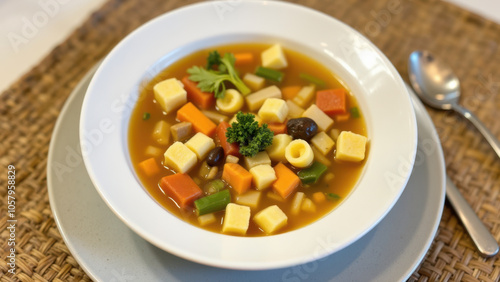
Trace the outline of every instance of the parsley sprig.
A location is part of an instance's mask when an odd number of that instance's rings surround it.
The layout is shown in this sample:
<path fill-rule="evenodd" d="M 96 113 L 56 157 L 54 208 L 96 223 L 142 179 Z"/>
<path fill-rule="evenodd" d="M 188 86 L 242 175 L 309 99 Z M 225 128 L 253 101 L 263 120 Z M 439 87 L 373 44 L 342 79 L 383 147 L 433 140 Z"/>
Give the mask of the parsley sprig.
<path fill-rule="evenodd" d="M 202 91 L 207 92 L 214 93 L 215 98 L 223 98 L 226 90 L 225 81 L 232 83 L 238 90 L 243 95 L 250 93 L 250 90 L 239 77 L 234 65 L 235 61 L 235 56 L 231 53 L 225 53 L 223 57 L 216 51 L 212 51 L 207 58 L 207 67 L 205 68 L 197 66 L 190 67 L 187 71 L 190 75 L 189 79 L 198 83 L 197 87 Z M 213 69 L 214 65 L 218 67 L 218 70 Z"/>

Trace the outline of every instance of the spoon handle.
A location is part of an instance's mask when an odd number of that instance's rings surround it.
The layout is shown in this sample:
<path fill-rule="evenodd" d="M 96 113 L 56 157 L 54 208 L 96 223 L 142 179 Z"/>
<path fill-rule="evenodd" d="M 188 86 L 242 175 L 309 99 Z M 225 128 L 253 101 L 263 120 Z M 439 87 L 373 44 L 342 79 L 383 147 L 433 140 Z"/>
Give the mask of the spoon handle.
<path fill-rule="evenodd" d="M 446 191 L 447 197 L 452 206 L 465 227 L 480 253 L 485 257 L 490 257 L 496 255 L 499 250 L 499 245 L 488 229 L 484 225 L 470 206 L 460 193 L 460 192 L 448 176 L 446 182 Z"/>
<path fill-rule="evenodd" d="M 467 119 L 475 126 L 488 142 L 499 157 L 500 157 L 500 142 L 486 127 L 473 113 L 457 104 L 452 104 L 453 109 L 457 112 L 461 114 Z"/>

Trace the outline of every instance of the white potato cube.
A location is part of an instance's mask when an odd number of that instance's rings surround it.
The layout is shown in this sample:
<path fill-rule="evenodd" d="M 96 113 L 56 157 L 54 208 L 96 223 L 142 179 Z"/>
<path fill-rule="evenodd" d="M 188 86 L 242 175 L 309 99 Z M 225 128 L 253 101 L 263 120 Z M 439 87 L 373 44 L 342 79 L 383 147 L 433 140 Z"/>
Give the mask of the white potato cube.
<path fill-rule="evenodd" d="M 312 85 L 302 87 L 300 91 L 297 94 L 292 100 L 294 103 L 301 107 L 305 107 L 312 99 L 314 96 L 316 87 L 314 84 L 310 84 Z"/>
<path fill-rule="evenodd" d="M 169 143 L 170 137 L 170 129 L 171 125 L 167 122 L 162 120 L 157 122 L 153 128 L 153 132 L 152 135 L 154 139 L 158 144 L 162 145 L 166 145 Z"/>
<path fill-rule="evenodd" d="M 365 158 L 365 154 L 367 139 L 366 137 L 358 134 L 347 131 L 342 131 L 339 136 L 337 140 L 336 155 L 337 160 L 357 162 L 361 161 Z"/>
<path fill-rule="evenodd" d="M 236 204 L 230 202 L 226 207 L 224 221 L 223 220 L 222 232 L 227 233 L 233 233 L 242 235 L 246 234 L 247 230 L 249 226 L 249 222 L 251 213 L 250 207 Z"/>
<path fill-rule="evenodd" d="M 326 131 L 333 125 L 334 121 L 318 107 L 314 104 L 312 104 L 302 115 L 302 117 L 306 117 L 310 118 L 314 120 L 318 126 L 319 131 Z"/>
<path fill-rule="evenodd" d="M 213 213 L 208 213 L 210 214 L 206 214 L 199 216 L 198 217 L 198 221 L 201 226 L 205 226 L 214 223 L 216 221 L 216 217 L 215 216 Z"/>
<path fill-rule="evenodd" d="M 311 213 L 316 211 L 316 206 L 312 200 L 308 198 L 305 198 L 302 203 L 302 207 L 301 205 L 302 210 L 309 212 L 311 212 Z"/>
<path fill-rule="evenodd" d="M 262 66 L 268 68 L 277 69 L 281 69 L 287 67 L 287 61 L 283 50 L 280 44 L 275 44 L 261 53 Z"/>
<path fill-rule="evenodd" d="M 282 98 L 282 94 L 280 89 L 277 86 L 273 85 L 268 87 L 267 87 L 248 95 L 245 97 L 246 103 L 250 111 L 255 111 L 259 109 L 265 101 L 266 99 L 273 98 Z"/>
<path fill-rule="evenodd" d="M 180 142 L 175 142 L 165 151 L 164 156 L 164 164 L 175 171 L 179 173 L 184 173 L 188 172 L 191 168 L 195 166 L 197 162 L 196 154 L 191 151 L 187 146 Z"/>
<path fill-rule="evenodd" d="M 257 208 L 260 202 L 261 197 L 262 193 L 259 191 L 251 190 L 249 190 L 243 194 L 239 195 L 236 196 L 235 202 L 238 204 L 250 207 L 251 208 Z"/>
<path fill-rule="evenodd" d="M 243 81 L 248 87 L 254 91 L 260 90 L 263 86 L 264 88 L 265 80 L 265 79 L 261 77 L 251 73 L 246 73 L 243 77 Z"/>
<path fill-rule="evenodd" d="M 185 143 L 185 144 L 189 149 L 195 153 L 199 160 L 201 160 L 205 158 L 209 152 L 211 150 L 215 148 L 215 143 L 213 139 L 200 132 L 198 132 Z"/>
<path fill-rule="evenodd" d="M 318 133 L 311 139 L 311 142 L 315 147 L 318 150 L 324 155 L 328 154 L 335 144 L 335 142 L 323 131 L 322 131 Z"/>
<path fill-rule="evenodd" d="M 288 107 L 285 101 L 281 99 L 277 98 L 270 98 L 265 101 L 261 107 L 258 113 L 259 117 L 265 122 L 272 123 L 272 122 L 283 123 L 288 115 Z"/>
<path fill-rule="evenodd" d="M 273 140 L 271 145 L 266 148 L 266 151 L 272 161 L 281 162 L 287 162 L 286 159 L 285 154 L 285 150 L 288 145 L 292 140 L 292 136 L 285 134 L 278 134 L 274 136 L 273 135 Z"/>
<path fill-rule="evenodd" d="M 286 225 L 288 219 L 286 215 L 277 205 L 273 205 L 266 208 L 257 213 L 253 218 L 254 222 L 256 222 L 259 226 L 259 227 L 263 229 L 265 233 L 270 234 L 275 232 Z"/>
<path fill-rule="evenodd" d="M 288 113 L 288 117 L 291 118 L 300 118 L 302 115 L 304 111 L 304 109 L 296 104 L 291 100 L 287 100 L 286 102 L 289 110 Z"/>
<path fill-rule="evenodd" d="M 169 79 L 165 80 L 158 83 L 153 87 L 155 99 L 162 108 L 167 114 L 175 110 L 187 102 L 187 93 L 183 86 L 182 82 L 174 78 Z"/>
<path fill-rule="evenodd" d="M 256 166 L 265 164 L 270 165 L 271 165 L 271 158 L 270 160 L 268 153 L 265 151 L 264 151 L 257 153 L 255 156 L 251 157 L 244 157 L 244 159 L 245 165 L 248 170 Z"/>
<path fill-rule="evenodd" d="M 235 156 L 231 155 L 228 155 L 226 158 L 226 163 L 239 163 L 239 158 Z"/>
<path fill-rule="evenodd" d="M 264 165 L 259 165 L 252 168 L 248 171 L 252 174 L 253 180 L 254 185 L 255 183 L 255 188 L 258 190 L 263 190 L 269 188 L 273 182 L 277 179 L 275 171 L 271 165 L 270 164 L 266 164 Z"/>
<path fill-rule="evenodd" d="M 272 190 L 268 192 L 267 195 L 268 198 L 273 200 L 275 201 L 282 202 L 283 202 L 287 199 L 285 199 L 278 194 Z"/>

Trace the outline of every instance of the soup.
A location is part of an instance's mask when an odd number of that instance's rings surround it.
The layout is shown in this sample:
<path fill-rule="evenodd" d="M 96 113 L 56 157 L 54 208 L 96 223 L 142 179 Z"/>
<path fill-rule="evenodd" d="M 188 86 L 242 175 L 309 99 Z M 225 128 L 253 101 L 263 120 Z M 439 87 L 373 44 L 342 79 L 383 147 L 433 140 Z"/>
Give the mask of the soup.
<path fill-rule="evenodd" d="M 223 234 L 243 236 L 263 236 L 284 233 L 304 226 L 320 218 L 334 209 L 352 190 L 360 176 L 368 152 L 367 133 L 364 118 L 353 93 L 328 69 L 313 59 L 277 44 L 233 44 L 198 51 L 173 63 L 152 79 L 142 91 L 131 117 L 128 137 L 131 160 L 137 175 L 145 188 L 156 201 L 177 217 L 201 228 Z"/>

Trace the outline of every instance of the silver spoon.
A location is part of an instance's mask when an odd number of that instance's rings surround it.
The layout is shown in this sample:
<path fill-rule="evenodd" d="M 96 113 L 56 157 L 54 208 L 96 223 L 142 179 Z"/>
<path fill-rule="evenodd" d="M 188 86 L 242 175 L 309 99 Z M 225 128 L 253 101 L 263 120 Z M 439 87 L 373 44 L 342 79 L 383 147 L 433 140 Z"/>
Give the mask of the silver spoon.
<path fill-rule="evenodd" d="M 485 136 L 500 157 L 500 144 L 476 117 L 465 109 L 458 105 L 458 99 L 460 95 L 459 84 L 459 80 L 449 68 L 434 58 L 430 53 L 423 51 L 415 51 L 410 55 L 409 62 L 409 71 L 411 84 L 418 96 L 426 103 L 433 107 L 440 109 L 453 109 L 462 114 L 474 124 Z M 488 257 L 496 255 L 499 250 L 499 246 L 495 239 L 481 221 L 460 193 L 449 177 L 446 178 L 446 194 L 448 199 L 476 246 L 481 255 Z"/>
<path fill-rule="evenodd" d="M 448 110 L 453 110 L 463 116 L 471 122 L 485 138 L 500 158 L 500 142 L 484 125 L 475 115 L 458 104 L 460 93 L 460 83 L 458 78 L 449 67 L 437 59 L 430 53 L 426 51 L 414 51 L 409 58 L 409 69 L 410 81 L 417 95 L 428 105 L 437 109 Z"/>

